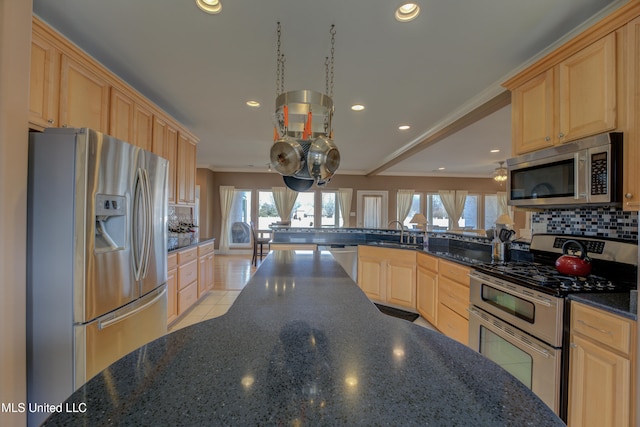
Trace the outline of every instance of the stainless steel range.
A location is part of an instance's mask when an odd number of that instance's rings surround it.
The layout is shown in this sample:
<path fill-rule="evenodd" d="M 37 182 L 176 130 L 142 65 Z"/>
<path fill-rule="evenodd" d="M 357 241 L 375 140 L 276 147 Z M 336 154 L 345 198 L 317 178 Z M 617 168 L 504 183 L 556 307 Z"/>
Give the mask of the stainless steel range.
<path fill-rule="evenodd" d="M 530 248 L 531 260 L 500 263 L 483 263 L 474 265 L 470 283 L 470 323 L 469 346 L 500 365 L 528 386 L 562 418 L 566 420 L 567 385 L 568 375 L 568 294 L 580 292 L 627 292 L 636 287 L 638 248 L 635 242 L 592 237 L 550 234 L 537 234 L 532 237 Z M 583 244 L 591 261 L 591 274 L 585 277 L 560 274 L 554 265 L 557 258 L 563 255 L 563 245 L 568 256 L 581 255 L 579 244 Z M 566 240 L 576 240 L 578 244 L 568 243 L 565 247 Z"/>

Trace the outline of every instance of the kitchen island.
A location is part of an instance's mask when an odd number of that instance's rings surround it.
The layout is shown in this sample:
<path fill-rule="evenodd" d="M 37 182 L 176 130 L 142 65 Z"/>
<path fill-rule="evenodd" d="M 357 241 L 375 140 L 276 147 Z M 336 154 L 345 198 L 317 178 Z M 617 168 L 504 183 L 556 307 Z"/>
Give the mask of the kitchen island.
<path fill-rule="evenodd" d="M 97 375 L 68 399 L 62 411 L 49 418 L 46 425 L 334 425 L 537 426 L 565 425 L 546 405 L 519 381 L 481 355 L 437 332 L 381 314 L 327 251 L 274 251 L 268 256 L 225 315 L 177 331 L 136 350 Z"/>

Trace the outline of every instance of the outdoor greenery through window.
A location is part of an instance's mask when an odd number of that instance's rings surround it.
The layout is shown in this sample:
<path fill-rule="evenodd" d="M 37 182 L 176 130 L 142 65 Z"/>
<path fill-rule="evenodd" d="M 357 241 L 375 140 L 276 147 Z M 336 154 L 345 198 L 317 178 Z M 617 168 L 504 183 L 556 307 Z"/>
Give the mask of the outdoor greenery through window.
<path fill-rule="evenodd" d="M 258 191 L 258 215 L 257 228 L 263 230 L 268 230 L 270 225 L 276 222 L 280 221 L 273 196 L 272 191 Z"/>
<path fill-rule="evenodd" d="M 343 223 L 338 206 L 338 200 L 336 192 L 321 192 L 322 204 L 321 220 L 320 225 L 323 227 L 342 227 Z"/>
<path fill-rule="evenodd" d="M 229 227 L 230 239 L 229 237 L 230 246 L 239 247 L 250 246 L 251 242 L 251 231 L 250 227 L 251 217 L 251 210 L 252 190 L 238 190 L 237 188 L 234 192 L 234 196 L 229 217 L 230 229 Z"/>

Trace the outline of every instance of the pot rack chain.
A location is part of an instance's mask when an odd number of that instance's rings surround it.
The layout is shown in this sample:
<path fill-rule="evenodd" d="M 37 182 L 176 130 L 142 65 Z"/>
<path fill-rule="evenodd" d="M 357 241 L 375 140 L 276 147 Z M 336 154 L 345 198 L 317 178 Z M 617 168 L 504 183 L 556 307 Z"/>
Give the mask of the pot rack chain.
<path fill-rule="evenodd" d="M 279 21 L 277 24 L 277 59 L 276 92 L 278 96 L 284 92 L 284 82 L 285 60 L 286 62 L 285 56 L 281 51 L 281 24 Z"/>
<path fill-rule="evenodd" d="M 330 58 L 325 56 L 325 70 L 326 90 L 326 94 L 331 98 L 333 98 L 334 63 L 335 43 L 335 36 L 336 32 L 335 28 L 335 24 L 332 24 L 330 29 L 331 41 L 331 52 Z"/>

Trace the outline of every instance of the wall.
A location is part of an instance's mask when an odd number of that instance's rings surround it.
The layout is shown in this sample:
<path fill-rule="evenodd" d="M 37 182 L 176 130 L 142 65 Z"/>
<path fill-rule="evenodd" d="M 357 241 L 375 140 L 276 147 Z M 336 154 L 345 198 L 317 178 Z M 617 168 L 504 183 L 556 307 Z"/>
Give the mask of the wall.
<path fill-rule="evenodd" d="M 0 401 L 4 404 L 17 404 L 26 402 L 26 232 L 28 145 L 28 97 L 32 0 L 1 0 L 0 5 L 0 205 L 2 246 L 0 260 L 0 386 Z M 18 426 L 26 424 L 26 413 L 0 413 L 0 426 Z"/>
<path fill-rule="evenodd" d="M 375 176 L 371 177 L 356 175 L 342 175 L 338 173 L 324 189 L 329 190 L 336 190 L 340 188 L 353 188 L 352 211 L 355 212 L 357 201 L 357 190 L 380 190 L 389 192 L 389 220 L 395 219 L 396 205 L 395 193 L 399 189 L 413 189 L 418 192 L 436 192 L 440 190 L 467 190 L 472 193 L 481 193 L 492 194 L 506 190 L 492 179 L 488 178 L 448 178 L 388 176 Z M 270 190 L 273 186 L 280 187 L 284 186 L 282 176 L 277 173 L 237 173 L 213 172 L 207 169 L 198 169 L 197 184 L 201 186 L 201 198 L 203 193 L 202 183 L 206 183 L 207 197 L 211 199 L 215 208 L 210 206 L 205 213 L 201 207 L 201 221 L 206 215 L 208 220 L 212 219 L 213 225 L 212 229 L 213 235 L 219 242 L 220 224 L 220 203 L 219 186 L 226 185 L 245 190 Z M 518 214 L 516 218 L 516 229 L 522 228 L 524 223 L 524 214 Z M 349 226 L 356 227 L 355 219 L 351 218 Z M 253 212 L 257 211 L 257 206 L 252 206 Z"/>

